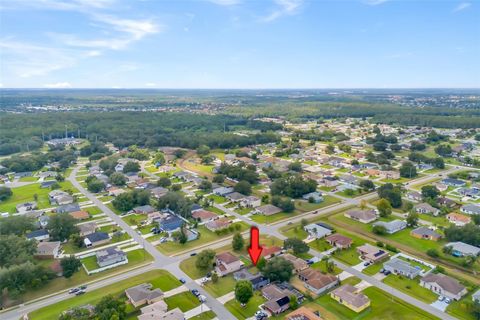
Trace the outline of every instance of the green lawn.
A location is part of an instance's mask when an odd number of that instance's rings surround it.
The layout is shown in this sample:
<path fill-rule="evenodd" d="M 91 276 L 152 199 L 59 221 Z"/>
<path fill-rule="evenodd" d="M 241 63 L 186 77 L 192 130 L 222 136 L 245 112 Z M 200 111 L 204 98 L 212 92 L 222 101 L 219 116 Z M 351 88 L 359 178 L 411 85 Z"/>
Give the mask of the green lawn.
<path fill-rule="evenodd" d="M 50 203 L 48 198 L 48 194 L 52 191 L 50 188 L 41 188 L 39 183 L 36 183 L 28 185 L 11 189 L 13 194 L 9 199 L 0 203 L 0 212 L 5 212 L 16 213 L 16 205 L 19 204 L 32 201 L 35 201 L 34 195 L 37 194 L 37 205 L 39 209 L 42 209 L 52 207 Z M 80 192 L 68 181 L 64 181 L 59 183 L 62 190 L 67 191 L 69 190 L 74 193 Z"/>
<path fill-rule="evenodd" d="M 406 277 L 390 274 L 382 281 L 385 283 L 403 292 L 429 304 L 437 300 L 438 296 L 431 291 L 427 289 L 420 286 L 418 279 L 410 279 Z"/>
<path fill-rule="evenodd" d="M 235 284 L 236 282 L 232 275 L 229 275 L 224 277 L 220 277 L 215 285 L 212 281 L 211 281 L 204 285 L 205 290 L 215 297 L 220 297 L 234 290 Z"/>
<path fill-rule="evenodd" d="M 221 204 L 226 202 L 228 200 L 224 197 L 220 196 L 213 194 L 206 197 L 209 199 L 213 199 L 214 202 L 218 204 Z"/>
<path fill-rule="evenodd" d="M 184 244 L 180 244 L 179 242 L 168 242 L 160 244 L 156 246 L 159 251 L 165 254 L 169 255 L 194 248 L 214 241 L 219 240 L 232 235 L 233 233 L 218 236 L 216 233 L 210 231 L 203 226 L 199 226 L 198 230 L 200 233 L 200 238 L 192 241 L 190 241 Z M 236 222 L 241 226 L 240 233 L 248 229 L 249 225 L 243 222 Z"/>
<path fill-rule="evenodd" d="M 325 261 L 320 261 L 315 263 L 310 266 L 313 269 L 315 269 L 320 271 L 325 274 L 329 273 L 327 270 L 327 266 Z M 341 273 L 343 271 L 334 265 L 333 275 L 334 274 L 336 275 Z"/>
<path fill-rule="evenodd" d="M 371 299 L 371 306 L 362 312 L 357 313 L 342 305 L 333 299 L 328 295 L 324 295 L 314 301 L 305 305 L 313 310 L 319 310 L 323 318 L 327 320 L 339 319 L 340 320 L 415 320 L 438 319 L 424 311 L 400 300 L 392 297 L 383 291 L 374 287 L 369 287 L 362 292 Z"/>
<path fill-rule="evenodd" d="M 266 301 L 266 300 L 257 290 L 253 296 L 248 302 L 245 307 L 242 307 L 239 302 L 235 299 L 229 301 L 224 304 L 227 309 L 238 319 L 246 319 L 252 317 L 258 309 L 258 307 Z"/>
<path fill-rule="evenodd" d="M 146 220 L 147 218 L 147 216 L 143 214 L 133 214 L 122 218 L 128 225 L 132 226 L 132 225 L 136 226 L 137 225 L 142 221 Z"/>
<path fill-rule="evenodd" d="M 19 178 L 19 181 L 22 182 L 36 182 L 38 179 L 38 177 L 32 176 L 26 176 L 28 177 L 23 177 Z"/>
<path fill-rule="evenodd" d="M 210 320 L 215 318 L 216 316 L 216 315 L 213 311 L 210 310 L 188 319 L 191 320 Z"/>
<path fill-rule="evenodd" d="M 469 290 L 471 291 L 459 301 L 452 301 L 452 303 L 447 307 L 446 312 L 451 315 L 457 317 L 458 319 L 473 320 L 477 320 L 470 311 L 469 308 L 470 303 L 472 300 L 472 294 L 478 290 L 480 288 L 474 288 L 473 290 Z"/>
<path fill-rule="evenodd" d="M 82 210 L 84 210 L 90 213 L 90 215 L 96 215 L 100 213 L 102 213 L 101 209 L 95 206 L 90 207 L 82 208 Z"/>
<path fill-rule="evenodd" d="M 368 275 L 372 276 L 378 273 L 383 268 L 383 264 L 381 263 L 378 263 L 371 265 L 364 269 L 362 272 Z"/>
<path fill-rule="evenodd" d="M 48 306 L 34 311 L 29 314 L 29 319 L 33 320 L 38 319 L 38 320 L 57 319 L 62 312 L 75 307 L 87 304 L 95 304 L 102 298 L 107 295 L 118 295 L 123 296 L 124 290 L 131 287 L 145 282 L 150 283 L 156 288 L 159 288 L 163 291 L 168 291 L 178 286 L 179 282 L 168 272 L 164 270 L 153 270 L 142 274 L 116 283 L 87 293 L 83 295 L 70 298 Z"/>
<path fill-rule="evenodd" d="M 168 306 L 169 310 L 173 309 L 178 308 L 182 311 L 185 312 L 194 308 L 200 305 L 200 301 L 189 291 L 186 291 L 164 299 Z"/>

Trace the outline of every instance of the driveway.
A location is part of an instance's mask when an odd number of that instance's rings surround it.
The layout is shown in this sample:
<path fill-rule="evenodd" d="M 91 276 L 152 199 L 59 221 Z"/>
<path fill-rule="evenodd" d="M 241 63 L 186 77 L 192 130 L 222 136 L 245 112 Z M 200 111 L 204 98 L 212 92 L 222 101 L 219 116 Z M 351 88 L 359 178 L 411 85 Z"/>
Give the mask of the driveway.
<path fill-rule="evenodd" d="M 434 302 L 430 305 L 433 307 L 441 311 L 445 311 L 445 310 L 448 306 L 448 304 L 447 303 L 443 301 L 438 300 Z"/>
<path fill-rule="evenodd" d="M 364 265 L 365 262 L 362 261 L 362 262 L 352 267 L 354 269 L 361 272 L 362 271 L 366 268 L 369 267 Z"/>

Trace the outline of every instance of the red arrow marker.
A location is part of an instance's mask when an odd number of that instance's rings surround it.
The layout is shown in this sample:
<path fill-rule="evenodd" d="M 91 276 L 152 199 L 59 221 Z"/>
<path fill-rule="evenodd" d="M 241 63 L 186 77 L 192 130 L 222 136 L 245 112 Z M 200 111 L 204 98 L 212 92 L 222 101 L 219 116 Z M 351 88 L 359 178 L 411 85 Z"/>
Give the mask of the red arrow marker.
<path fill-rule="evenodd" d="M 263 249 L 259 244 L 259 231 L 257 227 L 253 226 L 252 225 L 250 232 L 250 246 L 248 249 L 249 254 L 252 262 L 255 267 L 260 257 L 261 253 Z"/>

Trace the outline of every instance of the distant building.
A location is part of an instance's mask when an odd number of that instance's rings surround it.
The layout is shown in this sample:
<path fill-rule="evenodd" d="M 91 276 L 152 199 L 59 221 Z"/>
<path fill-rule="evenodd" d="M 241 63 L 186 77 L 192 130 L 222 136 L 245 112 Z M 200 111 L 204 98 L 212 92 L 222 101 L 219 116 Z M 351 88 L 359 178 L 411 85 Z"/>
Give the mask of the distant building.
<path fill-rule="evenodd" d="M 216 256 L 216 265 L 215 269 L 216 273 L 220 276 L 224 276 L 239 270 L 243 267 L 243 263 L 240 259 L 229 252 L 223 252 L 225 253 L 221 253 Z"/>
<path fill-rule="evenodd" d="M 313 224 L 305 225 L 304 229 L 309 235 L 309 237 L 317 239 L 323 238 L 331 234 L 332 234 L 332 230 L 324 227 L 318 224 L 312 223 Z"/>
<path fill-rule="evenodd" d="M 59 257 L 60 249 L 62 244 L 58 241 L 51 242 L 45 241 L 43 242 L 38 242 L 37 246 L 37 250 L 35 254 L 35 257 L 41 259 L 55 259 Z"/>

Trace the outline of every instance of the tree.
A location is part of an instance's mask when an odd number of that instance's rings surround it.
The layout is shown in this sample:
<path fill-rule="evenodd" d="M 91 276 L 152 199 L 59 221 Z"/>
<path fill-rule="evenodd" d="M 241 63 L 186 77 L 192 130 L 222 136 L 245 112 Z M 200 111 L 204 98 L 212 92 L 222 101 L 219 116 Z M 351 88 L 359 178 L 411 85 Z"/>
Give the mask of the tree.
<path fill-rule="evenodd" d="M 380 198 L 387 199 L 390 203 L 392 207 L 397 208 L 401 207 L 402 205 L 401 188 L 397 186 L 394 187 L 392 183 L 387 183 L 376 189 Z"/>
<path fill-rule="evenodd" d="M 210 148 L 208 146 L 204 145 L 200 145 L 197 149 L 197 151 L 196 149 L 198 155 L 204 156 L 209 154 L 210 152 Z"/>
<path fill-rule="evenodd" d="M 121 320 L 126 319 L 127 315 L 126 310 L 126 305 L 123 300 L 117 299 L 110 295 L 103 297 L 95 307 L 95 315 L 96 315 L 95 319 L 102 320 Z"/>
<path fill-rule="evenodd" d="M 0 268 L 7 267 L 24 263 L 33 260 L 33 256 L 36 252 L 37 245 L 35 241 L 28 240 L 24 237 L 13 235 L 0 235 Z"/>
<path fill-rule="evenodd" d="M 273 196 L 271 202 L 274 205 L 280 208 L 285 212 L 293 212 L 295 209 L 295 204 L 293 200 L 289 198 L 283 198 L 279 196 Z"/>
<path fill-rule="evenodd" d="M 214 176 L 212 180 L 215 183 L 223 183 L 225 179 L 225 176 L 221 174 L 218 174 Z"/>
<path fill-rule="evenodd" d="M 299 239 L 295 238 L 289 238 L 285 240 L 284 241 L 284 248 L 287 249 L 292 249 L 294 253 L 295 254 L 300 254 L 308 252 L 310 248 L 309 247 L 305 242 Z"/>
<path fill-rule="evenodd" d="M 100 180 L 96 178 L 94 178 L 87 182 L 87 188 L 90 192 L 97 193 L 105 189 L 105 183 Z"/>
<path fill-rule="evenodd" d="M 240 193 L 244 195 L 250 195 L 252 191 L 251 185 L 249 182 L 242 180 L 235 185 L 234 188 L 235 191 Z"/>
<path fill-rule="evenodd" d="M 215 251 L 211 250 L 212 249 L 207 249 L 202 251 L 197 255 L 197 256 L 195 264 L 198 269 L 207 270 L 209 270 L 213 265 L 213 261 L 216 255 Z"/>
<path fill-rule="evenodd" d="M 293 269 L 293 264 L 289 261 L 281 257 L 277 256 L 267 261 L 262 271 L 264 276 L 272 282 L 277 281 L 283 282 L 281 281 L 289 281 L 292 275 Z"/>
<path fill-rule="evenodd" d="M 165 188 L 170 186 L 172 184 L 170 179 L 167 177 L 162 177 L 157 181 L 157 185 Z"/>
<path fill-rule="evenodd" d="M 330 144 L 326 146 L 325 152 L 328 154 L 333 154 L 335 151 L 335 146 Z"/>
<path fill-rule="evenodd" d="M 115 172 L 110 175 L 109 180 L 112 185 L 118 186 L 122 186 L 126 184 L 127 180 L 127 179 L 123 174 L 119 172 Z"/>
<path fill-rule="evenodd" d="M 157 152 L 154 157 L 152 161 L 153 164 L 157 166 L 160 165 L 164 164 L 166 161 L 165 162 L 165 157 L 163 153 L 161 152 Z"/>
<path fill-rule="evenodd" d="M 235 233 L 232 240 L 232 246 L 233 250 L 238 251 L 242 250 L 244 246 L 244 240 L 241 234 L 239 233 Z"/>
<path fill-rule="evenodd" d="M 387 228 L 386 230 L 385 226 L 379 225 L 375 225 L 374 227 L 373 225 L 372 232 L 378 235 L 383 235 L 387 234 Z"/>
<path fill-rule="evenodd" d="M 91 312 L 88 309 L 80 307 L 75 307 L 66 312 L 61 313 L 58 319 L 61 320 L 91 320 L 92 318 Z"/>
<path fill-rule="evenodd" d="M 421 192 L 423 197 L 426 198 L 435 199 L 440 195 L 440 191 L 434 186 L 430 185 L 426 185 L 421 188 Z"/>
<path fill-rule="evenodd" d="M 242 304 L 247 304 L 250 299 L 253 295 L 253 288 L 252 283 L 248 280 L 241 280 L 237 282 L 236 281 L 235 290 L 235 296 L 236 300 L 240 302 Z"/>
<path fill-rule="evenodd" d="M 74 256 L 68 256 L 70 257 L 65 257 L 61 259 L 60 263 L 63 270 L 63 276 L 66 278 L 70 278 L 73 274 L 79 270 L 82 265 L 79 259 L 78 259 Z"/>
<path fill-rule="evenodd" d="M 201 190 L 208 191 L 206 190 L 211 190 L 212 188 L 212 183 L 210 181 L 206 180 L 202 180 L 198 187 Z"/>
<path fill-rule="evenodd" d="M 280 195 L 287 196 L 293 198 L 298 198 L 308 193 L 316 191 L 317 186 L 317 182 L 311 179 L 304 179 L 299 173 L 294 175 L 290 175 L 282 178 L 277 179 L 271 184 L 270 189 L 272 195 Z"/>
<path fill-rule="evenodd" d="M 124 173 L 139 172 L 140 170 L 140 164 L 137 162 L 133 161 L 129 161 L 124 165 L 123 172 Z"/>
<path fill-rule="evenodd" d="M 125 212 L 130 210 L 134 207 L 135 203 L 134 200 L 133 195 L 130 191 L 125 193 L 120 194 L 112 200 L 112 204 L 114 208 L 120 211 Z"/>
<path fill-rule="evenodd" d="M 379 211 L 379 215 L 382 217 L 388 217 L 392 212 L 392 207 L 389 201 L 385 199 L 380 199 L 377 204 L 377 210 Z"/>
<path fill-rule="evenodd" d="M 414 164 L 412 162 L 406 161 L 405 161 L 401 166 L 399 170 L 400 174 L 401 177 L 410 178 L 412 178 L 416 176 L 417 174 L 416 168 Z"/>
<path fill-rule="evenodd" d="M 474 317 L 474 319 L 479 320 L 480 320 L 480 302 L 478 301 L 471 301 L 468 307 L 469 311 Z M 477 136 L 480 137 L 480 135 Z M 478 140 L 480 140 L 479 138 Z"/>
<path fill-rule="evenodd" d="M 212 283 L 216 284 L 217 283 L 219 278 L 217 274 L 217 273 L 214 272 L 211 277 Z"/>
<path fill-rule="evenodd" d="M 415 212 L 410 212 L 406 218 L 407 226 L 412 228 L 418 225 L 418 222 L 419 218 L 417 213 Z"/>
<path fill-rule="evenodd" d="M 375 189 L 375 187 L 374 183 L 370 180 L 366 179 L 362 179 L 359 183 L 359 185 L 362 189 L 366 191 L 370 191 Z"/>
<path fill-rule="evenodd" d="M 56 214 L 51 216 L 48 222 L 47 228 L 49 232 L 51 239 L 55 241 L 60 241 L 62 242 L 69 239 L 71 235 L 79 233 L 79 229 L 76 225 L 77 221 L 71 216 L 67 214 Z"/>
<path fill-rule="evenodd" d="M 11 197 L 13 194 L 12 190 L 9 188 L 4 186 L 0 186 L 0 201 L 4 201 Z"/>
<path fill-rule="evenodd" d="M 427 255 L 428 255 L 433 258 L 438 258 L 440 256 L 438 250 L 434 249 L 429 249 L 426 251 Z"/>
<path fill-rule="evenodd" d="M 301 219 L 301 225 L 303 229 L 307 224 L 308 226 L 308 220 L 304 218 Z"/>
<path fill-rule="evenodd" d="M 452 152 L 452 148 L 451 147 L 449 144 L 440 144 L 434 149 L 437 154 L 444 157 L 451 156 Z"/>
<path fill-rule="evenodd" d="M 14 215 L 4 218 L 0 219 L 0 235 L 13 234 L 20 236 L 25 234 L 27 231 L 31 231 L 35 229 L 35 223 L 34 218 L 24 215 Z"/>
<path fill-rule="evenodd" d="M 289 305 L 292 310 L 293 310 L 297 309 L 299 304 L 298 305 L 298 300 L 296 295 L 292 295 L 288 298 L 290 299 Z"/>
<path fill-rule="evenodd" d="M 302 166 L 300 162 L 296 161 L 297 162 L 293 162 L 288 165 L 288 169 L 292 171 L 301 172 L 302 170 Z"/>
<path fill-rule="evenodd" d="M 192 202 L 181 194 L 176 192 L 171 191 L 157 200 L 157 208 L 161 210 L 162 209 L 168 208 L 178 214 L 185 218 L 189 218 L 191 215 L 191 208 Z"/>

